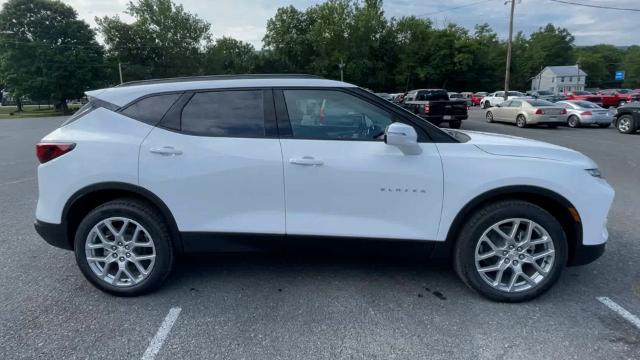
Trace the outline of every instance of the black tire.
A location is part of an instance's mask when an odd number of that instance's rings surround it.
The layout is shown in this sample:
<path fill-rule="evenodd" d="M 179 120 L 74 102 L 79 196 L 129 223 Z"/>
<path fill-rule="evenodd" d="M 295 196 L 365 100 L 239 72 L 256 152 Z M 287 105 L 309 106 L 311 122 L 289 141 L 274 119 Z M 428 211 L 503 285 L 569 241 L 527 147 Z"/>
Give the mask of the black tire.
<path fill-rule="evenodd" d="M 480 209 L 474 213 L 463 227 L 458 236 L 454 251 L 454 269 L 465 284 L 482 295 L 494 301 L 505 302 L 519 302 L 531 300 L 545 293 L 559 278 L 566 264 L 568 253 L 567 240 L 561 225 L 551 214 L 542 208 L 529 202 L 517 200 L 506 200 L 490 204 Z M 555 259 L 546 277 L 541 280 L 537 285 L 531 288 L 517 292 L 508 292 L 494 288 L 484 281 L 476 268 L 475 259 L 476 246 L 484 232 L 493 225 L 503 220 L 512 218 L 528 219 L 536 222 L 546 230 L 552 239 L 555 252 Z"/>
<path fill-rule="evenodd" d="M 524 115 L 518 115 L 516 119 L 516 126 L 521 128 L 525 128 L 527 125 L 526 119 Z"/>
<path fill-rule="evenodd" d="M 572 128 L 577 128 L 581 126 L 578 116 L 572 115 L 568 118 L 568 126 Z"/>
<path fill-rule="evenodd" d="M 449 127 L 453 129 L 460 129 L 461 127 L 462 121 L 460 120 L 449 121 Z"/>
<path fill-rule="evenodd" d="M 635 132 L 637 128 L 634 120 L 632 116 L 633 115 L 626 114 L 619 117 L 616 122 L 616 126 L 618 130 L 620 133 L 629 134 Z"/>
<path fill-rule="evenodd" d="M 611 124 L 612 123 L 608 123 L 606 124 L 599 124 L 597 125 L 601 128 L 609 128 Z"/>
<path fill-rule="evenodd" d="M 483 108 L 486 109 L 490 108 L 491 106 L 489 101 L 485 101 L 483 105 Z"/>
<path fill-rule="evenodd" d="M 486 121 L 489 123 L 493 123 L 494 119 L 493 115 L 491 111 L 487 111 L 486 116 Z"/>
<path fill-rule="evenodd" d="M 104 292 L 119 296 L 136 296 L 151 292 L 159 287 L 167 278 L 173 266 L 175 256 L 170 233 L 165 220 L 158 210 L 145 202 L 133 199 L 122 198 L 114 200 L 99 206 L 88 213 L 79 225 L 75 235 L 74 246 L 77 263 L 83 275 L 95 286 Z M 149 274 L 140 283 L 125 287 L 114 286 L 99 278 L 92 270 L 86 258 L 85 242 L 92 228 L 101 221 L 111 217 L 124 217 L 133 220 L 144 227 L 149 234 L 155 247 L 155 262 Z"/>

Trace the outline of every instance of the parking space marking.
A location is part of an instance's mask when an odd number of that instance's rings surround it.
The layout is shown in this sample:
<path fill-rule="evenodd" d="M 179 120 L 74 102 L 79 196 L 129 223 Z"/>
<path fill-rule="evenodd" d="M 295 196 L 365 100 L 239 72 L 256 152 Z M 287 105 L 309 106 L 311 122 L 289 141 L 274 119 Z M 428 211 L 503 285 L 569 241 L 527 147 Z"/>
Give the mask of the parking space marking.
<path fill-rule="evenodd" d="M 621 316 L 626 320 L 639 329 L 640 329 L 640 319 L 607 297 L 597 297 L 597 300 L 604 304 L 604 305 Z"/>
<path fill-rule="evenodd" d="M 178 317 L 181 311 L 181 307 L 175 307 L 170 309 L 164 320 L 142 357 L 142 360 L 153 360 L 156 356 L 160 350 L 170 331 Z"/>
<path fill-rule="evenodd" d="M 0 183 L 0 186 L 9 185 L 14 184 L 21 183 L 29 181 L 34 180 L 37 178 L 35 177 L 30 177 L 26 178 L 13 181 L 6 182 L 4 183 Z"/>

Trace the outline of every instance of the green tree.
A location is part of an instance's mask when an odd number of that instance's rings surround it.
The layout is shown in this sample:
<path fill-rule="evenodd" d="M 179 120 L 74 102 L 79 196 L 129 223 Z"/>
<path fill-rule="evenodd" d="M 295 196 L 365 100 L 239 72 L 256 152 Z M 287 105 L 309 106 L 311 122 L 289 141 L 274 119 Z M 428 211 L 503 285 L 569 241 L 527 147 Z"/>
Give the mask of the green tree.
<path fill-rule="evenodd" d="M 10 0 L 4 4 L 0 14 L 0 77 L 16 99 L 27 95 L 34 100 L 53 100 L 58 110 L 67 111 L 66 100 L 81 97 L 86 90 L 93 87 L 101 81 L 104 72 L 103 49 L 95 40 L 95 34 L 86 23 L 78 19 L 74 9 L 58 1 L 40 0 Z"/>
<path fill-rule="evenodd" d="M 640 88 L 640 46 L 635 45 L 628 48 L 624 57 L 623 62 L 623 68 L 625 71 L 625 77 L 624 86 L 632 88 Z"/>
<path fill-rule="evenodd" d="M 301 73 L 309 71 L 313 49 L 310 37 L 310 20 L 308 15 L 292 6 L 277 9 L 276 14 L 267 22 L 266 33 L 263 39 L 263 64 L 266 68 L 263 70 L 273 69 L 277 72 L 288 72 Z"/>
<path fill-rule="evenodd" d="M 615 71 L 621 69 L 624 55 L 624 51 L 612 45 L 602 44 L 592 46 L 582 47 L 574 49 L 574 54 L 575 60 L 587 74 L 587 86 L 602 88 L 611 87 L 616 85 L 614 78 Z"/>
<path fill-rule="evenodd" d="M 210 24 L 194 15 L 185 11 L 182 5 L 176 5 L 170 0 L 138 0 L 138 2 L 129 2 L 126 13 L 135 19 L 134 23 L 129 24 L 122 21 L 118 16 L 110 17 L 96 18 L 99 29 L 103 36 L 108 52 L 109 57 L 116 61 L 124 63 L 124 74 L 125 80 L 133 80 L 143 78 L 155 78 L 199 74 L 202 58 L 201 54 L 204 46 L 210 39 Z"/>
<path fill-rule="evenodd" d="M 204 55 L 204 60 L 202 67 L 205 74 L 227 74 L 250 73 L 254 72 L 256 68 L 258 59 L 255 49 L 251 44 L 227 37 L 218 39 L 213 43 L 207 46 Z"/>

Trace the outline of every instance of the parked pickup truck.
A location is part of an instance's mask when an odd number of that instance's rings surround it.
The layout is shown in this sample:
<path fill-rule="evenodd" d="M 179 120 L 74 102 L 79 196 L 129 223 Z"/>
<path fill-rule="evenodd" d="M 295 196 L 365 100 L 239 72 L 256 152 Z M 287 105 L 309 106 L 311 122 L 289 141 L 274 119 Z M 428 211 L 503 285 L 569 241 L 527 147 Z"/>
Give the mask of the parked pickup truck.
<path fill-rule="evenodd" d="M 592 102 L 597 104 L 601 106 L 603 106 L 603 97 L 599 95 L 596 95 L 590 92 L 584 91 L 572 91 L 574 92 L 569 92 L 565 94 L 566 98 L 566 100 L 582 100 Z"/>
<path fill-rule="evenodd" d="M 450 128 L 457 129 L 461 127 L 462 121 L 468 118 L 467 107 L 467 101 L 463 99 L 461 100 L 450 100 L 447 91 L 443 89 L 418 89 L 409 91 L 405 97 L 403 106 L 408 110 L 437 126 L 444 122 L 448 122 Z"/>
<path fill-rule="evenodd" d="M 602 98 L 602 107 L 618 107 L 637 100 L 637 93 L 635 94 L 630 91 L 626 91 L 621 89 L 610 89 L 597 92 Z M 635 96 L 636 99 L 634 99 L 634 94 Z"/>

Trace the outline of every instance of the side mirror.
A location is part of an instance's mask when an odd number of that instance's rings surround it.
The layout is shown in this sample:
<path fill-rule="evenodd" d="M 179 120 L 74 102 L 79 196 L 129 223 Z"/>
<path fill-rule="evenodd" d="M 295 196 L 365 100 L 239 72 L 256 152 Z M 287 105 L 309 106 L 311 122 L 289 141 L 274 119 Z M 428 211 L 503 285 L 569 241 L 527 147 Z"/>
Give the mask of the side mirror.
<path fill-rule="evenodd" d="M 417 141 L 418 136 L 416 131 L 412 126 L 402 123 L 394 122 L 387 127 L 385 131 L 385 144 L 398 147 L 405 155 L 416 155 L 421 154 L 422 150 Z"/>

